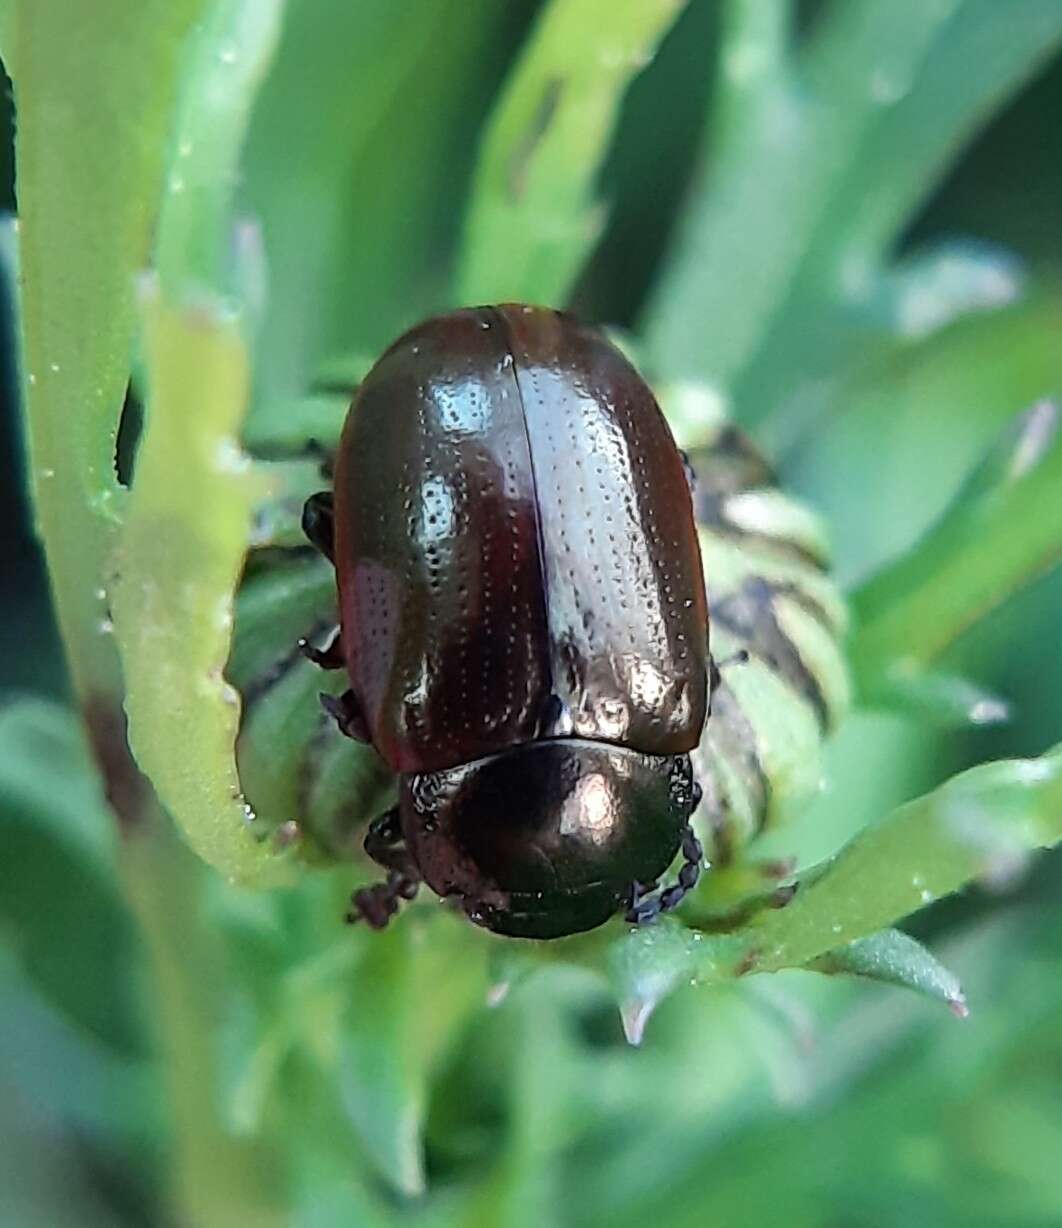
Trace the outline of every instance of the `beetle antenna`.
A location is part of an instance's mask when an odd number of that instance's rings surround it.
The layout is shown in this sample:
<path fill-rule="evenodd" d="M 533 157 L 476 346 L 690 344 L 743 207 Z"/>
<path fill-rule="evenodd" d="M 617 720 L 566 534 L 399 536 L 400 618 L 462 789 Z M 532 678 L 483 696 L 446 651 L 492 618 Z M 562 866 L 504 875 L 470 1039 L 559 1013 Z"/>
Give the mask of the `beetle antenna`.
<path fill-rule="evenodd" d="M 740 649 L 719 661 L 716 668 L 721 671 L 737 665 L 743 665 L 748 663 L 750 659 L 750 654 L 748 650 L 744 649 Z"/>
<path fill-rule="evenodd" d="M 709 654 L 709 692 L 712 696 L 718 688 L 722 681 L 722 671 L 733 666 L 743 665 L 749 663 L 750 655 L 746 649 L 741 649 L 718 661 Z"/>
<path fill-rule="evenodd" d="M 683 830 L 681 849 L 683 860 L 676 883 L 655 895 L 643 895 L 640 884 L 634 884 L 632 889 L 631 904 L 625 916 L 626 920 L 635 924 L 644 924 L 654 921 L 660 914 L 673 910 L 698 883 L 703 861 L 703 848 L 691 825 L 687 823 Z"/>

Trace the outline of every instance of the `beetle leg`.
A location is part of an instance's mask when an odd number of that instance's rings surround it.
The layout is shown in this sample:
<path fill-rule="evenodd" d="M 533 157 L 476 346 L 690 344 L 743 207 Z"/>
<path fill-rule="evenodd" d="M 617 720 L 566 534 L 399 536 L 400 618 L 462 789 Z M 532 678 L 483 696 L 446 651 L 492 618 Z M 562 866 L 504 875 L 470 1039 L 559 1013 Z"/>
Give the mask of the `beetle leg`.
<path fill-rule="evenodd" d="M 323 708 L 335 720 L 338 727 L 344 735 L 356 741 L 369 742 L 371 737 L 360 706 L 352 690 L 348 690 L 338 697 L 327 693 L 322 693 L 319 698 Z"/>
<path fill-rule="evenodd" d="M 304 505 L 301 521 L 303 531 L 313 546 L 319 550 L 334 565 L 334 510 L 332 493 L 325 491 L 310 496 Z"/>
<path fill-rule="evenodd" d="M 679 873 L 677 882 L 656 895 L 639 897 L 637 893 L 638 884 L 634 884 L 635 890 L 632 894 L 632 903 L 625 915 L 626 920 L 639 925 L 654 921 L 660 914 L 674 909 L 696 885 L 700 875 L 703 858 L 703 849 L 691 826 L 688 822 L 683 830 L 681 849 L 684 861 Z"/>
<path fill-rule="evenodd" d="M 402 835 L 397 808 L 392 808 L 370 824 L 364 843 L 365 850 L 372 860 L 389 871 L 386 881 L 360 889 L 352 895 L 351 908 L 346 917 L 348 923 L 363 921 L 373 929 L 383 929 L 398 911 L 401 901 L 415 898 L 420 882 L 420 876 L 410 853 L 402 844 Z"/>
<path fill-rule="evenodd" d="M 346 663 L 340 629 L 336 628 L 331 639 L 323 649 L 319 649 L 306 638 L 300 638 L 298 642 L 298 650 L 309 660 L 324 670 L 333 670 L 343 668 Z"/>
<path fill-rule="evenodd" d="M 386 869 L 407 872 L 410 877 L 417 877 L 410 855 L 402 845 L 403 838 L 398 807 L 393 807 L 370 822 L 363 844 L 366 854 L 377 864 Z"/>

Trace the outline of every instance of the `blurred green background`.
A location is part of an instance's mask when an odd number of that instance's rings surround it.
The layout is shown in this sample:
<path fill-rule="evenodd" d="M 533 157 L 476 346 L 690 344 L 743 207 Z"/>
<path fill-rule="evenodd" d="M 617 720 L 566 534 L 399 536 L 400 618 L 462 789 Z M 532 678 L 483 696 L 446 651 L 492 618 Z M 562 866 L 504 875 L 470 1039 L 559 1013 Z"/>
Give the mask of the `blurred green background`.
<path fill-rule="evenodd" d="M 5 304 L 3 552 L 0 654 L 0 1221 L 14 1225 L 642 1225 L 784 1225 L 835 1228 L 1062 1225 L 1062 860 L 1015 860 L 991 882 L 932 905 L 905 924 L 960 975 L 972 1013 L 966 1022 L 906 991 L 788 972 L 674 994 L 658 1008 L 641 1049 L 627 1047 L 613 1000 L 591 972 L 545 953 L 527 968 L 446 917 L 417 915 L 382 937 L 332 930 L 346 876 L 324 872 L 283 893 L 236 890 L 165 836 L 147 856 L 166 859 L 156 894 L 140 894 L 77 728 L 23 481 L 11 298 Z M 473 0 L 408 3 L 290 0 L 252 112 L 235 185 L 235 215 L 260 221 L 264 256 L 249 438 L 282 439 L 296 401 L 369 359 L 407 324 L 488 284 L 554 287 L 583 316 L 631 331 L 653 379 L 695 381 L 770 451 L 785 485 L 826 517 L 841 583 L 849 592 L 918 542 L 1010 419 L 1062 389 L 1062 51 L 1062 3 L 1031 0 L 653 1 L 637 18 L 631 4 Z M 889 808 L 986 759 L 1042 754 L 1062 736 L 1062 570 L 1042 565 L 946 649 L 939 667 L 1007 700 L 1010 720 L 989 725 L 933 720 L 924 708 L 859 704 L 829 747 L 824 790 L 802 817 L 768 835 L 762 850 L 813 864 Z M 530 145 L 506 141 L 507 107 L 541 30 L 561 9 L 574 13 L 567 42 L 539 70 L 568 89 L 532 119 Z M 0 7 L 0 46 L 21 90 L 58 88 L 38 71 L 16 5 Z M 515 183 L 530 175 L 531 211 L 508 217 L 483 185 L 498 168 Z M 0 204 L 13 209 L 15 107 L 6 87 Z M 579 66 L 599 63 L 616 72 L 614 117 Z M 535 179 L 533 154 L 563 124 L 564 155 Z M 178 41 L 178 79 L 194 55 L 195 29 Z M 544 254 L 510 236 L 540 224 Z"/>

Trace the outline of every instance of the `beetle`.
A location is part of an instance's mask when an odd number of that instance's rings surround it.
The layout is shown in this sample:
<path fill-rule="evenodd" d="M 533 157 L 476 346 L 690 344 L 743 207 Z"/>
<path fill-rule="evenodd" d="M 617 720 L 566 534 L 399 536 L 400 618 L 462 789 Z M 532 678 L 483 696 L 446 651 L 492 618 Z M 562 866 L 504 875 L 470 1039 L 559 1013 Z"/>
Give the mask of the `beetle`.
<path fill-rule="evenodd" d="M 562 312 L 516 304 L 455 310 L 417 325 L 392 344 L 360 385 L 348 412 L 335 459 L 333 489 L 311 496 L 303 511 L 303 531 L 335 566 L 340 626 L 327 647 L 301 646 L 319 666 L 347 670 L 349 690 L 321 700 L 347 736 L 371 743 L 399 780 L 399 804 L 369 824 L 365 852 L 387 872 L 386 881 L 354 893 L 349 919 L 383 927 L 422 882 L 459 905 L 472 921 L 505 936 L 552 938 L 594 928 L 622 909 L 629 921 L 645 922 L 674 907 L 697 882 L 703 853 L 689 820 L 702 795 L 689 761 L 707 718 L 712 679 L 704 580 L 686 465 L 653 394 L 632 365 L 599 331 Z M 661 890 L 657 881 L 681 850 L 678 882 Z"/>

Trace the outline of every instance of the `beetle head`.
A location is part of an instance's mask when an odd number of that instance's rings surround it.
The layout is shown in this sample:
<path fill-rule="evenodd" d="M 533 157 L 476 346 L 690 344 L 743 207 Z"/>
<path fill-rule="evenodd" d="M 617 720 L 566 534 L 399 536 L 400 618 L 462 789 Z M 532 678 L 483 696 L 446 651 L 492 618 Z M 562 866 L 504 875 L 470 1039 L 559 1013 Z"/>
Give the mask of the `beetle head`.
<path fill-rule="evenodd" d="M 689 756 L 654 756 L 608 744 L 569 738 L 527 743 L 494 756 L 442 771 L 403 778 L 401 792 L 402 823 L 406 841 L 427 883 L 440 895 L 458 897 L 471 919 L 503 935 L 548 938 L 592 929 L 617 911 L 627 899 L 633 882 L 648 884 L 661 875 L 673 859 L 694 803 Z"/>

